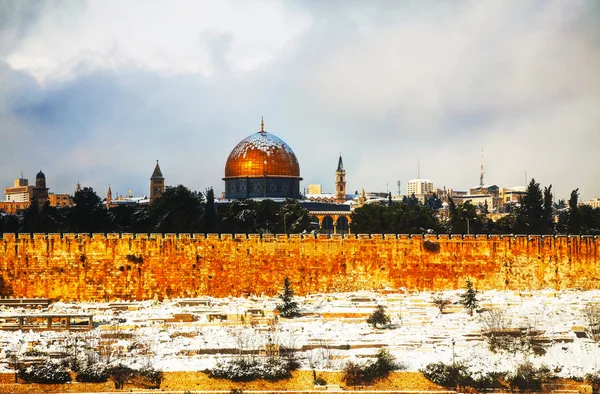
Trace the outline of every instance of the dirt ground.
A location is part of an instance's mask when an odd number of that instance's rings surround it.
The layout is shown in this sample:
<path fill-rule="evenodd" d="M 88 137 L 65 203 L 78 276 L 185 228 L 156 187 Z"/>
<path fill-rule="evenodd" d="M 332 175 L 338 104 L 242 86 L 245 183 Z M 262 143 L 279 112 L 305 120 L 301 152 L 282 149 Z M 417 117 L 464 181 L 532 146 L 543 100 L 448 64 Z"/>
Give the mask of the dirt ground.
<path fill-rule="evenodd" d="M 261 380 L 245 383 L 236 383 L 221 379 L 212 379 L 202 372 L 166 372 L 160 390 L 165 391 L 229 391 L 235 388 L 245 391 L 259 390 L 264 391 L 286 391 L 293 390 L 300 391 L 304 390 L 309 391 L 315 390 L 312 371 L 294 371 L 290 379 L 274 382 Z M 115 392 L 113 382 L 101 383 L 74 383 L 50 385 L 30 384 L 14 384 L 14 374 L 1 374 L 0 379 L 0 393 L 47 393 L 70 392 Z M 376 382 L 373 386 L 363 387 L 348 387 L 349 390 L 383 390 L 406 391 L 445 391 L 444 388 L 430 382 L 420 372 L 394 372 L 386 379 Z M 341 380 L 342 372 L 318 372 L 317 375 L 325 379 L 328 385 L 339 385 L 343 387 Z M 127 384 L 123 392 L 138 391 L 141 389 Z"/>

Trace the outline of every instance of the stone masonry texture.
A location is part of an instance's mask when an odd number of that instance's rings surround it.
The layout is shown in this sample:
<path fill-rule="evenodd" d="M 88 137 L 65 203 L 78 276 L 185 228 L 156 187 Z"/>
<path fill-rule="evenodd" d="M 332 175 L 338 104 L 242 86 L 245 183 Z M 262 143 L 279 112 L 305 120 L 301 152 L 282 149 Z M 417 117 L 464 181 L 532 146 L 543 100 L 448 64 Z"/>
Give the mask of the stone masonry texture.
<path fill-rule="evenodd" d="M 466 280 L 471 279 L 478 290 L 600 289 L 600 255 L 598 238 L 593 236 L 415 235 L 311 235 L 149 234 L 18 234 L 5 234 L 0 240 L 0 295 L 12 297 L 39 297 L 65 301 L 90 301 L 135 300 L 211 296 L 216 297 L 262 295 L 274 295 L 279 291 L 285 277 L 289 277 L 295 293 L 342 292 L 362 290 L 396 289 L 437 291 L 464 288 Z"/>

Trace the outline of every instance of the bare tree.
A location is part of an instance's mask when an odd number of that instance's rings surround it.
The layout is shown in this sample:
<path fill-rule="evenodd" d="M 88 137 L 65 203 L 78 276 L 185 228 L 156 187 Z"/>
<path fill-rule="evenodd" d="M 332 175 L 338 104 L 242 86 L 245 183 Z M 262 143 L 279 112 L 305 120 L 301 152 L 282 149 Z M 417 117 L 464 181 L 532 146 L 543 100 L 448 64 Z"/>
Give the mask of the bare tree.
<path fill-rule="evenodd" d="M 441 314 L 442 314 L 445 307 L 452 304 L 451 300 L 440 295 L 434 295 L 432 299 L 433 300 L 433 304 L 439 309 L 440 313 Z"/>
<path fill-rule="evenodd" d="M 586 327 L 586 333 L 588 337 L 596 342 L 600 341 L 600 304 L 596 303 L 589 303 L 583 308 L 582 312 Z"/>

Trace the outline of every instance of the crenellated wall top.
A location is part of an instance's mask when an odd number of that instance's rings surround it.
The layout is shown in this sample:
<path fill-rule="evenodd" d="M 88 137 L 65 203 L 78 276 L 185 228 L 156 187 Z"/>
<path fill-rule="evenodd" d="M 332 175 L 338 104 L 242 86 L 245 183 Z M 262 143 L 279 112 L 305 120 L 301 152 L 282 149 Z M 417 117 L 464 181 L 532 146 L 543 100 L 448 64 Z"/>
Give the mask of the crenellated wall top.
<path fill-rule="evenodd" d="M 180 240 L 184 241 L 199 240 L 222 241 L 239 241 L 244 240 L 267 241 L 332 240 L 338 241 L 343 240 L 375 241 L 412 240 L 446 241 L 450 240 L 455 241 L 498 241 L 504 239 L 519 240 L 576 239 L 598 241 L 599 235 L 552 235 L 494 234 L 472 234 L 468 235 L 458 234 L 346 234 L 225 234 L 210 233 L 206 234 L 196 233 L 192 234 L 186 233 L 177 234 L 173 233 L 153 233 L 149 234 L 145 233 L 95 233 L 91 234 L 85 233 L 50 233 L 46 234 L 42 233 L 31 234 L 27 233 L 6 233 L 0 235 L 0 239 L 9 242 L 25 242 L 32 241 L 36 242 L 50 240 L 54 241 L 65 240 L 91 241 L 95 242 L 109 240 L 159 240 L 175 241 Z"/>

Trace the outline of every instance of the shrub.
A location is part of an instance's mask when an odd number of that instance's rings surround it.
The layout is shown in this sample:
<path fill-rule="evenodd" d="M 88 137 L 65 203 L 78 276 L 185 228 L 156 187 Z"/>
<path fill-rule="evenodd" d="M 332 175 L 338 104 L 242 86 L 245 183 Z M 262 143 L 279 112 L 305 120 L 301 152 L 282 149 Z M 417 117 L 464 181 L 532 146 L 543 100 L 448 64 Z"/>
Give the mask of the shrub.
<path fill-rule="evenodd" d="M 108 372 L 109 379 L 113 381 L 117 390 L 123 389 L 124 385 L 128 383 L 132 379 L 135 377 L 138 372 L 134 369 L 122 364 L 118 364 L 109 368 L 107 372 Z"/>
<path fill-rule="evenodd" d="M 22 367 L 18 372 L 18 377 L 28 383 L 55 384 L 60 384 L 72 381 L 70 375 L 66 368 L 65 368 L 59 364 L 47 361 L 43 364 L 35 365 L 27 367 Z"/>
<path fill-rule="evenodd" d="M 527 361 L 519 365 L 514 372 L 507 374 L 506 381 L 510 384 L 511 388 L 518 388 L 520 391 L 529 390 L 540 391 L 543 383 L 551 377 L 551 373 L 549 369 L 543 366 L 539 368 L 535 368 L 531 362 Z"/>
<path fill-rule="evenodd" d="M 376 328 L 379 326 L 384 326 L 390 323 L 390 318 L 385 312 L 385 306 L 381 305 L 377 305 L 375 311 L 368 317 L 367 322 L 369 324 L 374 328 Z"/>
<path fill-rule="evenodd" d="M 150 389 L 160 388 L 163 378 L 163 371 L 157 370 L 152 367 L 146 367 L 137 371 L 136 377 L 138 381 L 137 383 L 141 386 L 145 388 L 152 388 Z"/>
<path fill-rule="evenodd" d="M 79 371 L 76 376 L 76 381 L 79 382 L 102 383 L 107 381 L 109 376 L 106 366 L 98 364 L 91 365 L 87 365 L 80 367 Z"/>
<path fill-rule="evenodd" d="M 377 353 L 375 357 L 375 361 L 368 362 L 364 364 L 357 364 L 350 361 L 345 366 L 342 379 L 347 385 L 354 386 L 373 382 L 379 379 L 387 377 L 389 373 L 395 370 L 401 370 L 406 369 L 406 366 L 398 363 L 393 355 L 390 354 L 388 350 L 382 348 Z"/>
<path fill-rule="evenodd" d="M 585 376 L 585 380 L 591 385 L 593 389 L 593 393 L 598 393 L 600 388 L 600 373 L 598 372 L 593 372 L 595 373 L 590 373 Z"/>
<path fill-rule="evenodd" d="M 464 364 L 460 363 L 445 364 L 441 362 L 429 364 L 421 371 L 426 378 L 434 383 L 438 384 L 445 387 L 451 387 L 451 388 L 468 386 L 473 384 L 473 380 L 470 376 L 467 368 Z"/>
<path fill-rule="evenodd" d="M 291 376 L 289 365 L 286 360 L 280 358 L 252 359 L 240 359 L 242 358 L 221 362 L 217 362 L 216 366 L 209 372 L 209 376 L 213 378 L 222 378 L 238 382 L 244 382 L 262 379 L 273 381 L 290 378 Z"/>
<path fill-rule="evenodd" d="M 423 243 L 424 249 L 434 253 L 438 253 L 440 251 L 440 247 L 439 243 L 429 240 L 425 240 Z"/>
<path fill-rule="evenodd" d="M 321 376 L 318 376 L 314 381 L 314 385 L 323 386 L 327 385 L 327 381 Z"/>

